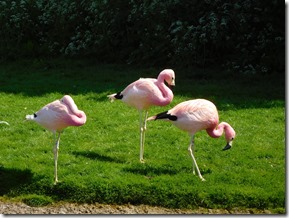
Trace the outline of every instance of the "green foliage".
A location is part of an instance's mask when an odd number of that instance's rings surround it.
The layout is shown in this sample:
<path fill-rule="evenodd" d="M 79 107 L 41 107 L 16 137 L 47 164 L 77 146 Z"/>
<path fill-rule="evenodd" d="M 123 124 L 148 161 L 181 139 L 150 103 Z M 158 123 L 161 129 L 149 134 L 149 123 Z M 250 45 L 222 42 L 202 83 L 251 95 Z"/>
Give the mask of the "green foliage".
<path fill-rule="evenodd" d="M 254 1 L 248 0 L 228 1 L 208 0 L 204 1 L 190 0 L 175 0 L 161 1 L 157 0 L 135 1 L 112 1 L 66 0 L 62 1 L 52 0 L 21 0 L 11 1 L 1 0 L 0 5 L 0 59 L 5 60 L 26 57 L 53 57 L 61 55 L 83 57 L 93 57 L 99 61 L 114 63 L 126 63 L 136 65 L 165 66 L 169 64 L 176 66 L 207 66 L 222 65 L 231 71 L 247 74 L 271 74 L 277 71 L 283 72 L 285 68 L 285 4 L 281 1 L 275 1 L 262 0 Z"/>
<path fill-rule="evenodd" d="M 121 90 L 129 83 L 141 77 L 156 77 L 160 69 L 137 69 L 114 65 L 97 65 L 88 60 L 84 61 L 77 60 L 67 61 L 59 60 L 48 62 L 36 62 L 19 61 L 0 65 L 0 119 L 9 122 L 10 126 L 0 125 L 1 140 L 0 171 L 0 197 L 21 199 L 29 205 L 37 206 L 59 201 L 122 204 L 126 203 L 155 205 L 174 208 L 194 208 L 198 207 L 215 208 L 248 208 L 273 209 L 278 213 L 284 213 L 285 209 L 285 102 L 284 98 L 285 88 L 284 81 L 272 76 L 260 77 L 256 75 L 240 75 L 234 81 L 222 71 L 217 78 L 213 71 L 206 71 L 207 78 L 199 77 L 202 70 L 195 69 L 188 73 L 184 70 L 175 69 L 176 77 L 175 98 L 169 106 L 152 108 L 148 114 L 152 115 L 164 111 L 182 101 L 194 98 L 207 98 L 214 102 L 219 110 L 220 120 L 230 123 L 238 134 L 230 151 L 221 151 L 225 143 L 224 138 L 212 139 L 204 131 L 196 134 L 196 142 L 195 154 L 199 167 L 206 181 L 202 182 L 198 177 L 192 174 L 192 161 L 187 151 L 190 136 L 166 122 L 148 122 L 144 157 L 145 164 L 139 163 L 139 144 L 138 115 L 137 111 L 118 101 L 112 103 L 107 99 L 107 95 Z M 33 113 L 49 102 L 60 98 L 65 94 L 70 94 L 74 99 L 79 109 L 84 110 L 87 116 L 87 122 L 84 126 L 67 128 L 61 136 L 58 167 L 59 184 L 53 185 L 53 135 L 35 123 L 24 122 L 25 115 Z"/>

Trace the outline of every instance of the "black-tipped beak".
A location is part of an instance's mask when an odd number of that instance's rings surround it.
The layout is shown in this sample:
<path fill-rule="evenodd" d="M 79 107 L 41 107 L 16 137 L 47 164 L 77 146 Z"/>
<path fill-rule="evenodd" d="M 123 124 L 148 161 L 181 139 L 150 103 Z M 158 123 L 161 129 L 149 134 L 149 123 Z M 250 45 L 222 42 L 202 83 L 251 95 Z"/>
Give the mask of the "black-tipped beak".
<path fill-rule="evenodd" d="M 232 146 L 232 144 L 231 146 L 228 142 L 225 147 L 224 146 L 223 151 L 230 149 Z"/>
<path fill-rule="evenodd" d="M 164 81 L 167 86 L 168 86 L 172 91 L 175 86 L 174 80 L 171 84 L 169 84 L 165 81 Z"/>
<path fill-rule="evenodd" d="M 176 85 L 172 84 L 167 86 L 171 89 L 170 90 L 174 91 L 173 90 L 175 86 Z"/>

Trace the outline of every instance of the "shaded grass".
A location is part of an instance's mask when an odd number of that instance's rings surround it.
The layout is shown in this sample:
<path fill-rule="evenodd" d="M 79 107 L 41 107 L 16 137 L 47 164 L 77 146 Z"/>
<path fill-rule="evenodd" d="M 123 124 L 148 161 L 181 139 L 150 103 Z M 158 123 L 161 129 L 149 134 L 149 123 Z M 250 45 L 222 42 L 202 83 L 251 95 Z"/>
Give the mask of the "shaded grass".
<path fill-rule="evenodd" d="M 175 208 L 193 208 L 197 207 L 218 208 L 249 207 L 262 208 L 285 208 L 285 120 L 284 81 L 268 76 L 263 78 L 241 75 L 231 78 L 225 73 L 215 74 L 213 70 L 202 71 L 197 69 L 190 71 L 175 69 L 176 77 L 175 97 L 171 105 L 161 108 L 155 107 L 150 110 L 150 115 L 164 111 L 182 101 L 200 97 L 212 100 L 218 107 L 221 121 L 229 122 L 236 130 L 237 136 L 232 149 L 226 152 L 221 151 L 225 144 L 224 138 L 212 139 L 204 132 L 197 133 L 195 141 L 196 145 L 195 156 L 202 174 L 207 181 L 202 183 L 197 176 L 192 175 L 192 161 L 187 152 L 190 137 L 167 122 L 149 122 L 145 147 L 145 164 L 139 163 L 139 145 L 138 114 L 136 110 L 128 107 L 121 102 L 109 102 L 106 95 L 122 90 L 127 84 L 141 77 L 155 77 L 161 69 L 134 69 L 130 67 L 106 65 L 97 65 L 90 61 L 68 61 L 58 60 L 47 62 L 19 62 L 0 65 L 0 110 L 0 119 L 10 122 L 10 126 L 1 125 L 0 195 L 11 199 L 16 197 L 32 204 L 45 204 L 52 201 L 91 202 L 122 204 L 127 203 L 156 205 Z M 33 113 L 49 102 L 60 98 L 65 94 L 71 94 L 79 108 L 87 114 L 87 123 L 81 127 L 68 127 L 61 136 L 59 156 L 59 185 L 53 186 L 53 135 L 36 124 L 23 121 L 25 115 Z"/>

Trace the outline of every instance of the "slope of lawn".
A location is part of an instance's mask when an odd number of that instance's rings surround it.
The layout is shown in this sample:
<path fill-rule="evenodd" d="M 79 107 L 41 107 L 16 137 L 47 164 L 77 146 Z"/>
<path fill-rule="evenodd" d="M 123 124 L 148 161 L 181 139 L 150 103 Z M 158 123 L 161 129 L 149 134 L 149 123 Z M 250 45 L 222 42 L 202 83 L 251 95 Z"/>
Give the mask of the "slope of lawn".
<path fill-rule="evenodd" d="M 233 126 L 237 134 L 231 150 L 221 151 L 225 144 L 224 137 L 216 139 L 211 138 L 203 131 L 196 134 L 195 141 L 195 156 L 202 174 L 207 181 L 203 182 L 196 176 L 192 174 L 192 161 L 187 151 L 190 137 L 169 123 L 161 121 L 150 121 L 147 126 L 144 158 L 145 164 L 139 162 L 139 116 L 136 110 L 127 106 L 121 101 L 110 102 L 107 98 L 108 94 L 120 91 L 129 83 L 141 77 L 156 77 L 162 69 L 145 69 L 130 67 L 98 64 L 91 60 L 52 60 L 50 61 L 22 61 L 0 64 L 0 119 L 9 122 L 9 126 L 4 124 L 0 125 L 1 142 L 0 167 L 0 196 L 9 199 L 18 199 L 33 205 L 43 205 L 63 200 L 73 202 L 124 204 L 126 203 L 156 205 L 173 208 L 195 208 L 199 206 L 209 208 L 250 208 L 271 209 L 281 213 L 285 213 L 285 85 L 284 78 L 277 75 L 232 75 L 218 69 L 174 69 L 176 74 L 176 86 L 173 91 L 175 95 L 173 102 L 168 106 L 151 108 L 149 116 L 166 110 L 183 101 L 196 98 L 205 98 L 214 102 L 219 110 L 220 121 L 226 121 Z M 25 115 L 32 114 L 48 103 L 66 94 L 71 95 L 79 108 L 87 113 L 87 121 L 84 126 L 67 128 L 61 136 L 58 165 L 58 175 L 60 182 L 53 186 L 53 134 L 35 123 L 24 121 Z"/>

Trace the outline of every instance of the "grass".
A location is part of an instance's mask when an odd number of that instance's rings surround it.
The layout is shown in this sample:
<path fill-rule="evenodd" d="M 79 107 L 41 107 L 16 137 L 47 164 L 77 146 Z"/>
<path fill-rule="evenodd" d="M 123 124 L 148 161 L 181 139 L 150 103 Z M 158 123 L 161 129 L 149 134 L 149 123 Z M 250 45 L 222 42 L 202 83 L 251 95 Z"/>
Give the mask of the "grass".
<path fill-rule="evenodd" d="M 163 69 L 137 69 L 132 67 L 97 64 L 90 60 L 53 60 L 51 61 L 21 61 L 0 64 L 0 119 L 9 122 L 10 126 L 0 125 L 1 140 L 0 171 L 0 196 L 7 199 L 18 199 L 31 205 L 39 206 L 59 201 L 122 204 L 126 203 L 155 205 L 173 208 L 194 208 L 198 207 L 215 208 L 247 208 L 270 209 L 279 213 L 285 213 L 285 86 L 283 78 L 277 80 L 275 76 L 231 75 L 215 69 L 199 70 L 175 69 L 176 77 L 175 97 L 171 105 L 161 108 L 156 106 L 150 110 L 149 116 L 166 110 L 180 102 L 194 98 L 205 98 L 214 102 L 219 110 L 220 120 L 230 123 L 238 134 L 231 149 L 225 152 L 221 151 L 225 144 L 224 137 L 212 139 L 204 131 L 197 134 L 195 140 L 196 145 L 195 156 L 202 174 L 207 182 L 203 182 L 192 174 L 192 161 L 187 151 L 190 136 L 165 121 L 148 122 L 144 156 L 146 164 L 139 163 L 139 145 L 138 114 L 136 110 L 125 105 L 119 101 L 111 103 L 105 96 L 121 90 L 129 83 L 141 77 L 154 77 Z M 87 122 L 83 127 L 68 127 L 61 136 L 58 166 L 59 184 L 53 186 L 53 135 L 35 123 L 24 122 L 25 114 L 32 114 L 51 101 L 61 98 L 65 94 L 70 94 L 74 99 L 79 109 L 84 110 L 87 116 Z"/>

